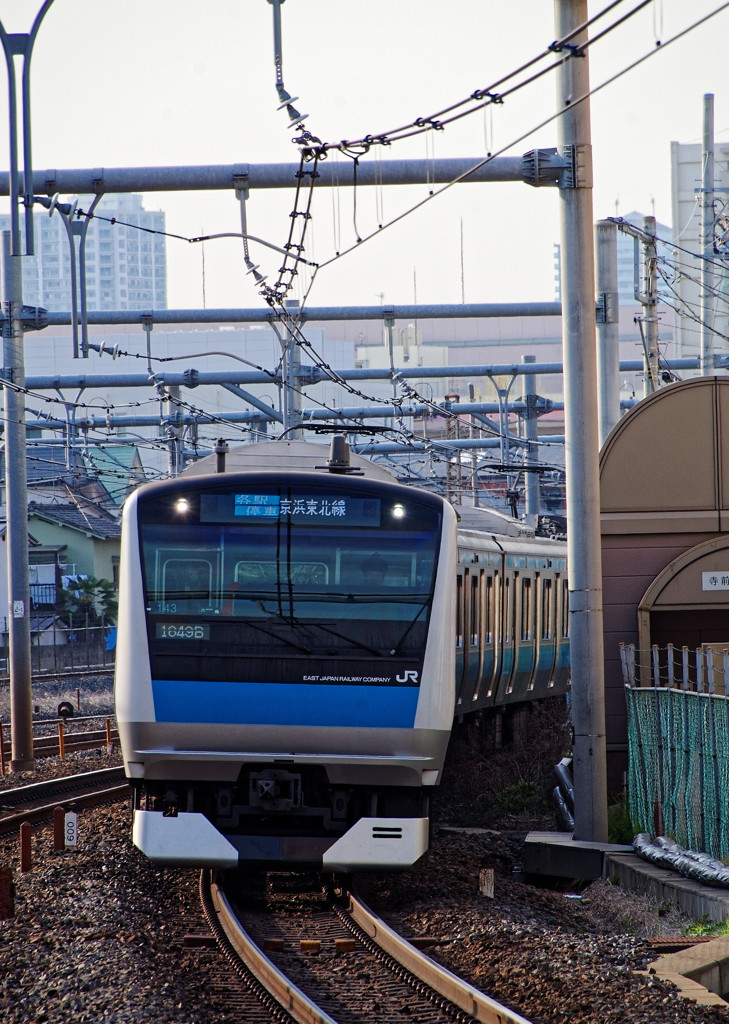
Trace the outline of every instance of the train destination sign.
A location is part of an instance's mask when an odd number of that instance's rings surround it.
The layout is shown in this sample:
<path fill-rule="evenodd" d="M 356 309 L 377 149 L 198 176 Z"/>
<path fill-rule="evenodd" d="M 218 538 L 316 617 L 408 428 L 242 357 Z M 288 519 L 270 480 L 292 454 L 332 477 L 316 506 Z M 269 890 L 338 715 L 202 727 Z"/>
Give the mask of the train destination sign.
<path fill-rule="evenodd" d="M 277 494 L 201 494 L 200 521 L 212 523 L 241 523 L 245 521 L 253 526 L 282 521 L 312 525 L 335 525 L 379 527 L 381 522 L 381 498 L 364 498 L 338 494 L 319 493 L 300 493 L 284 496 Z"/>

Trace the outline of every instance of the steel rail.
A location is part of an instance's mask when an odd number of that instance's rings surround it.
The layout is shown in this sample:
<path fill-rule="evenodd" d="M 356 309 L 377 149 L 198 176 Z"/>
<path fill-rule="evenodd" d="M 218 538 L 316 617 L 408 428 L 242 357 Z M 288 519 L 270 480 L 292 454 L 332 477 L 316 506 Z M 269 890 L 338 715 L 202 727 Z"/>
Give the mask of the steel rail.
<path fill-rule="evenodd" d="M 405 971 L 433 990 L 439 997 L 483 1024 L 531 1024 L 526 1018 L 496 1001 L 470 984 L 439 965 L 400 936 L 353 894 L 345 893 L 345 904 L 336 909 L 345 924 L 353 931 L 363 933 L 365 945 L 375 945 Z M 214 909 L 214 920 L 210 921 L 214 931 L 223 933 L 226 941 L 243 962 L 248 970 L 288 1014 L 301 1024 L 337 1024 L 334 1020 L 296 987 L 262 951 L 244 929 L 221 887 L 211 885 L 211 902 Z"/>
<path fill-rule="evenodd" d="M 215 914 L 215 918 L 210 923 L 217 935 L 222 931 L 226 941 L 254 977 L 290 1017 L 302 1024 L 339 1024 L 335 1020 L 313 1002 L 279 970 L 251 938 L 241 924 L 221 887 L 212 883 L 210 893 Z"/>
<path fill-rule="evenodd" d="M 60 805 L 66 806 L 83 807 L 125 799 L 129 796 L 130 788 L 122 767 L 117 767 L 79 774 L 0 791 L 0 834 L 7 834 L 17 830 L 24 821 L 37 822 L 52 817 L 54 809 Z"/>
<path fill-rule="evenodd" d="M 404 968 L 419 978 L 440 995 L 483 1024 L 531 1024 L 523 1016 L 501 1004 L 437 963 L 398 934 L 353 894 L 349 892 L 349 913 L 355 923 Z"/>

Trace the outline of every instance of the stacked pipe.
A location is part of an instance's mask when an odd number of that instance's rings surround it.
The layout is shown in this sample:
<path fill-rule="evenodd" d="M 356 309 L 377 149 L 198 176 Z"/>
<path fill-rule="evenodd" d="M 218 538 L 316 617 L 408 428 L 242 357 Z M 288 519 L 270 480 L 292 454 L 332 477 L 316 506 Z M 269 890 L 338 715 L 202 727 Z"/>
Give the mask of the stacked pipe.
<path fill-rule="evenodd" d="M 574 828 L 574 788 L 571 757 L 564 757 L 555 767 L 553 772 L 556 783 L 552 794 L 557 813 L 559 824 L 567 831 L 573 832 Z"/>

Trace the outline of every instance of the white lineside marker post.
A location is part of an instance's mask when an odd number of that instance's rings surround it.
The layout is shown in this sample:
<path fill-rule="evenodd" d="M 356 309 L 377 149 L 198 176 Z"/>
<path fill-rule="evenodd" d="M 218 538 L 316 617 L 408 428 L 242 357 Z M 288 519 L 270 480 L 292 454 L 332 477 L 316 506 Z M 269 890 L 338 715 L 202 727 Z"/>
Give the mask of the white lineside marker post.
<path fill-rule="evenodd" d="M 65 814 L 64 821 L 64 843 L 66 848 L 75 848 L 78 844 L 78 815 L 75 811 L 70 811 Z"/>
<path fill-rule="evenodd" d="M 479 888 L 481 893 L 488 898 L 493 899 L 494 897 L 494 869 L 490 868 L 483 868 L 479 870 Z"/>

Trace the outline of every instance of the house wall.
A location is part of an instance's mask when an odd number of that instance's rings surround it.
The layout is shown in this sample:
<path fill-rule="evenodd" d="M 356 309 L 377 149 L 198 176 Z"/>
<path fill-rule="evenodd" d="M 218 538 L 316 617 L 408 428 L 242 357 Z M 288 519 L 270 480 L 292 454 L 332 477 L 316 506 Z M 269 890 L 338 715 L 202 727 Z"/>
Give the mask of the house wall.
<path fill-rule="evenodd" d="M 69 566 L 69 572 L 75 564 L 76 572 L 98 578 L 113 579 L 113 558 L 119 556 L 120 542 L 119 538 L 109 539 L 97 538 L 61 524 L 50 523 L 31 516 L 29 522 L 29 528 L 33 535 L 42 545 L 66 545 L 65 559 Z"/>
<path fill-rule="evenodd" d="M 627 713 L 620 656 L 620 643 L 638 645 L 638 606 L 646 591 L 663 568 L 682 553 L 695 545 L 711 538 L 713 534 L 656 534 L 604 535 L 602 539 L 603 581 L 603 611 L 605 686 L 606 738 L 608 757 L 608 771 L 611 788 L 615 789 L 619 787 L 627 755 Z"/>

